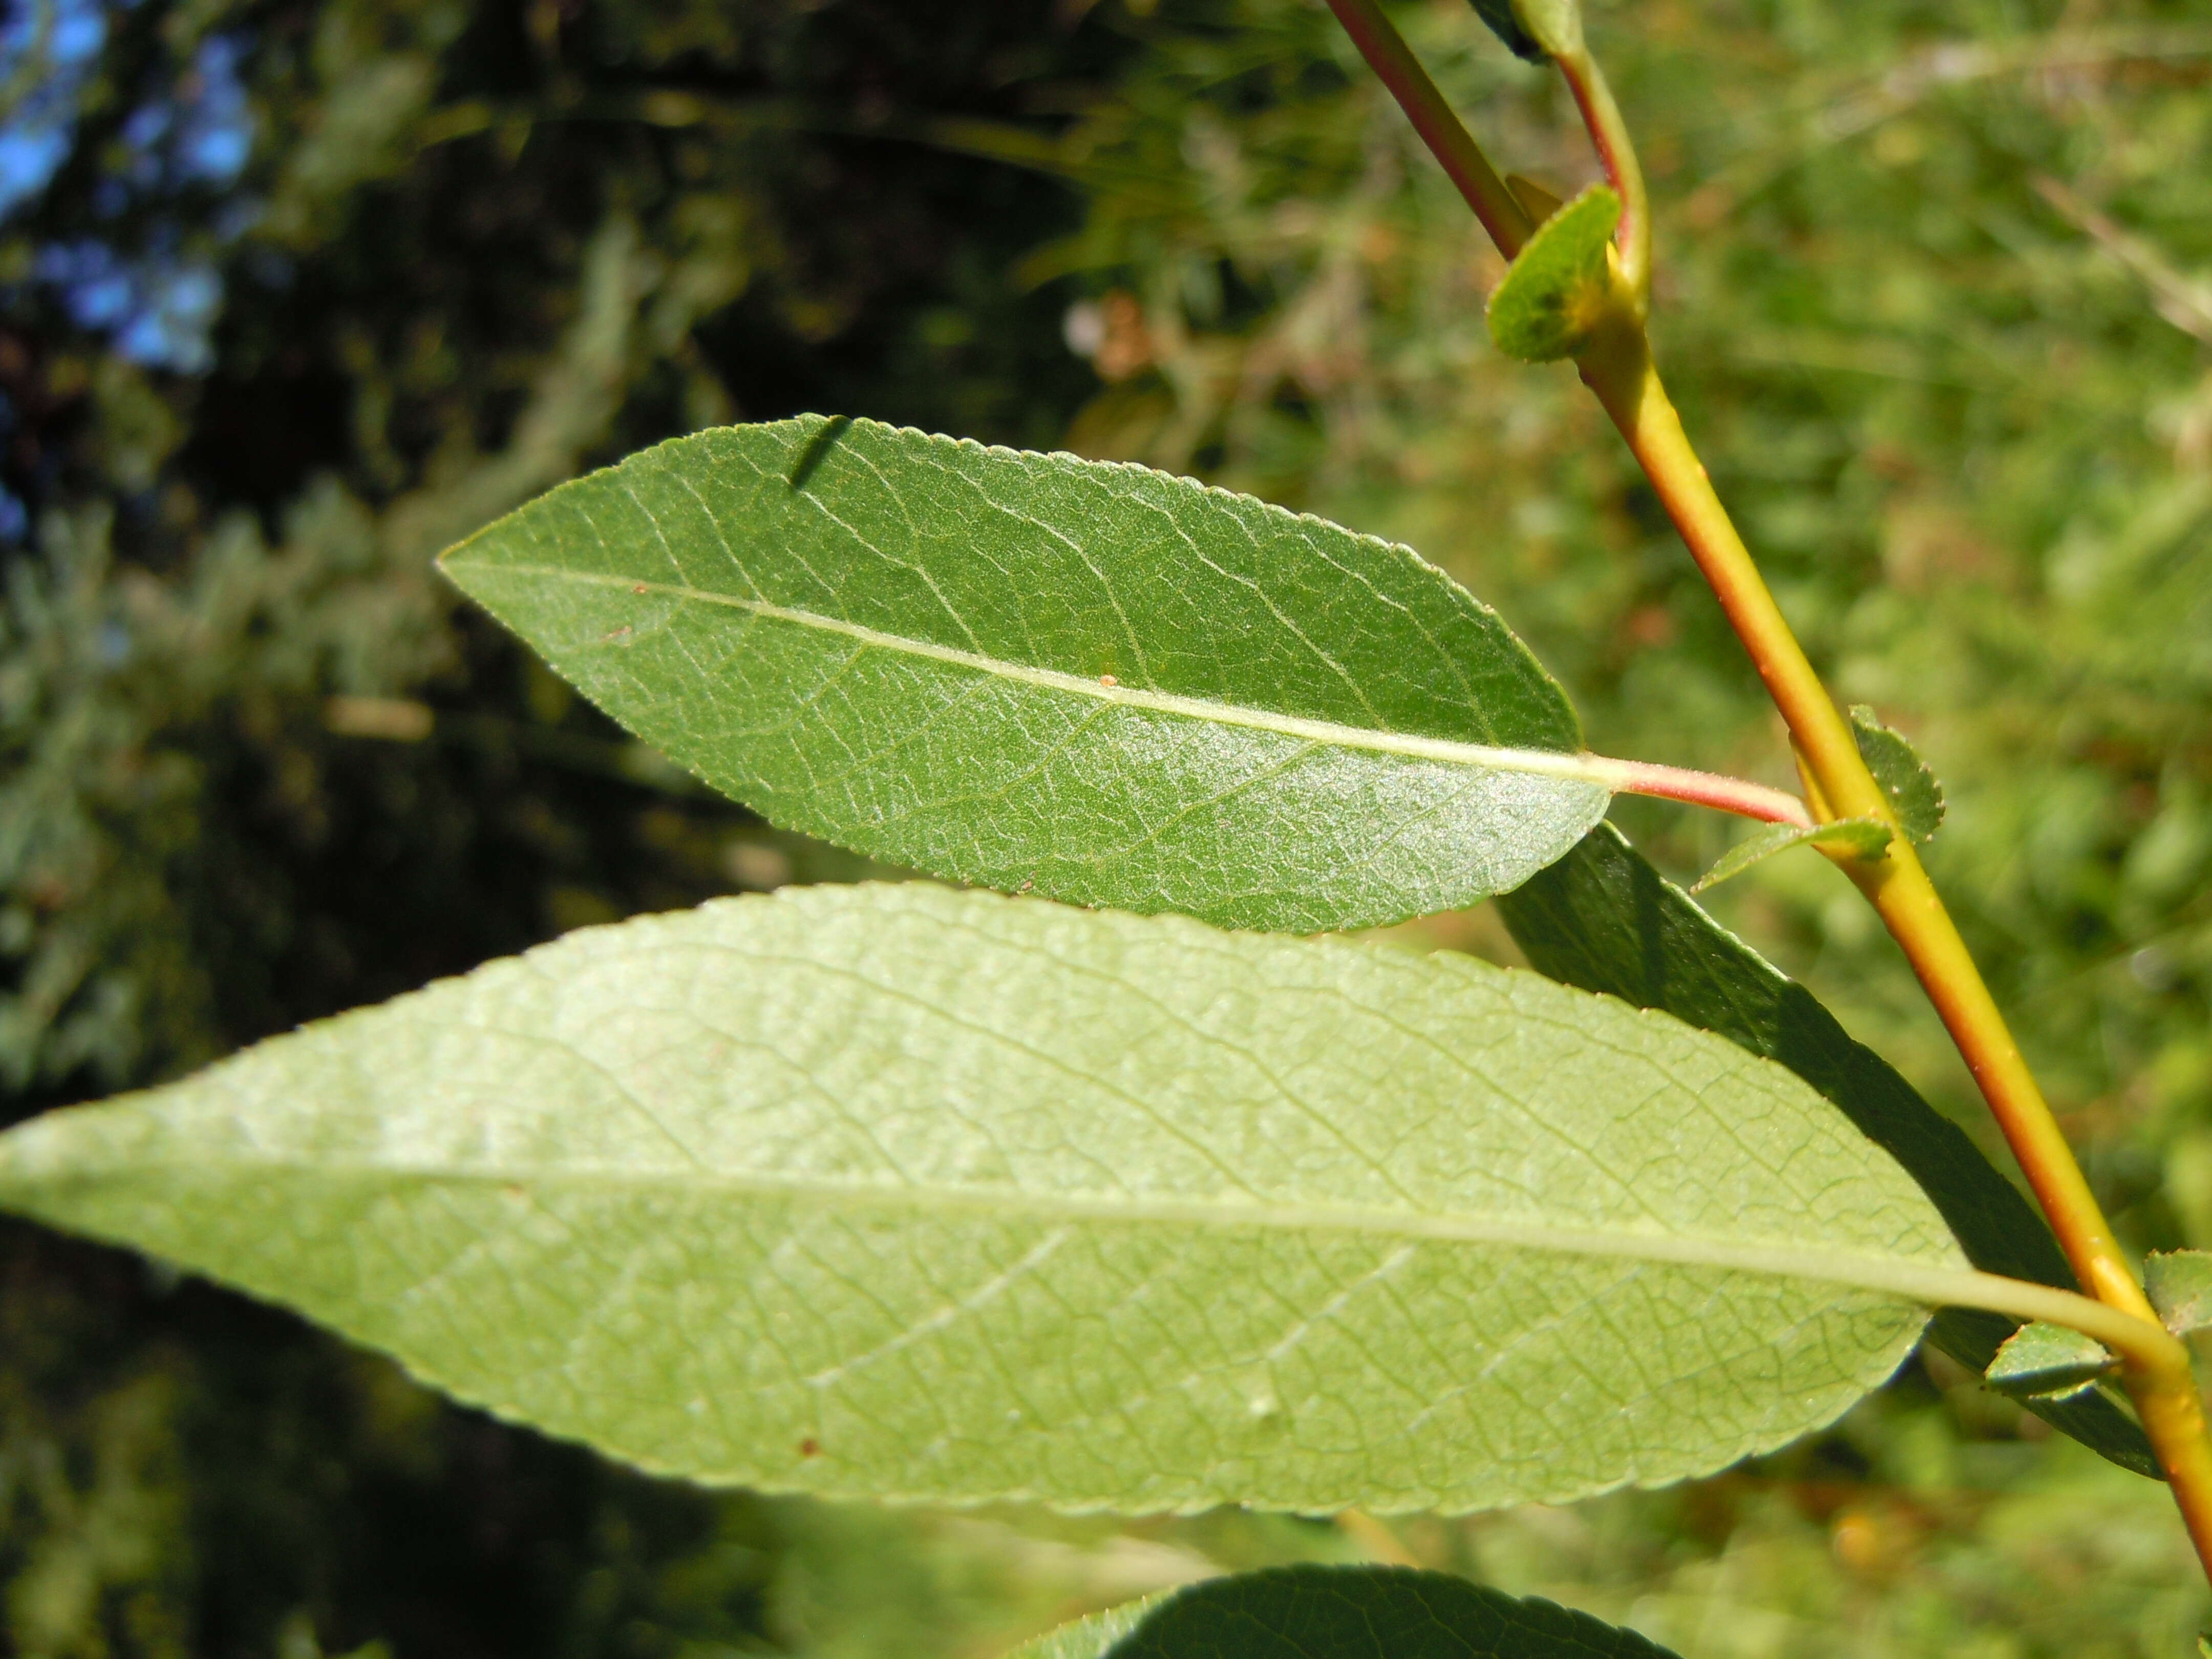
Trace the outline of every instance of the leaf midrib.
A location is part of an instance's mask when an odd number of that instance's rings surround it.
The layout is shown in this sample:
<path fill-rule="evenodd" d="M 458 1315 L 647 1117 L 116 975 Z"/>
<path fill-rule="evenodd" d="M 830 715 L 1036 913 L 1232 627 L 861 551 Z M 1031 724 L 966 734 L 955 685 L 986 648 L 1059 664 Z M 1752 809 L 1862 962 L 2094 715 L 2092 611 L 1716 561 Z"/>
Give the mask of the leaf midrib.
<path fill-rule="evenodd" d="M 893 1207 L 947 1214 L 1023 1215 L 1122 1224 L 1185 1224 L 1206 1229 L 1334 1233 L 1449 1244 L 1492 1245 L 1541 1254 L 1619 1259 L 1847 1285 L 1928 1305 L 1977 1305 L 1985 1299 L 1984 1277 L 1967 1269 L 1853 1251 L 1804 1249 L 1779 1239 L 1721 1239 L 1695 1232 L 1560 1227 L 1525 1219 L 1328 1204 L 1242 1203 L 1229 1200 L 1033 1191 L 1008 1187 L 816 1179 L 707 1170 L 636 1171 L 570 1167 L 557 1170 L 413 1162 L 258 1156 L 134 1159 L 123 1166 L 133 1176 L 172 1170 L 185 1177 L 248 1170 L 500 1188 L 614 1190 L 808 1199 L 858 1208 Z M 6 1160 L 0 1158 L 0 1185 L 5 1185 Z"/>
<path fill-rule="evenodd" d="M 717 605 L 852 639 L 867 647 L 922 659 L 1100 702 L 1286 736 L 1324 746 L 1354 749 L 1480 769 L 1510 771 L 1589 783 L 1610 790 L 1619 787 L 1614 762 L 1588 753 L 1492 746 L 1345 725 L 1211 700 L 1104 683 L 1102 679 L 1020 663 L 878 629 L 810 611 L 671 583 L 531 563 L 501 562 L 482 568 Z"/>

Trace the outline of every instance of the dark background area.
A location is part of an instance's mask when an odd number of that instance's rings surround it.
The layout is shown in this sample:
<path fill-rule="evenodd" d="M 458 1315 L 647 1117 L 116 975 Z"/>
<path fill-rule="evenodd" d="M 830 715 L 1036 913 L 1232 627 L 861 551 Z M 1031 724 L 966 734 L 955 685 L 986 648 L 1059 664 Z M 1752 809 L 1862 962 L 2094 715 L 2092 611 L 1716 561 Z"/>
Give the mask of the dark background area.
<path fill-rule="evenodd" d="M 268 1034 L 521 949 L 567 927 L 856 866 L 775 834 L 644 754 L 427 572 L 441 543 L 563 477 L 708 422 L 830 408 L 1031 446 L 1052 444 L 1097 380 L 1060 339 L 1066 284 L 1017 284 L 1018 258 L 1080 222 L 1082 200 L 1064 181 L 928 140 L 930 123 L 971 120 L 1049 137 L 1133 49 L 1128 33 L 1041 3 L 258 5 L 198 10 L 147 0 L 110 15 L 67 162 L 7 229 L 19 271 L 45 246 L 96 234 L 128 258 L 198 239 L 226 289 L 203 373 L 117 349 L 129 328 L 76 325 L 65 286 L 17 283 L 0 349 L 13 428 L 1 476 L 44 532 L 18 538 L 4 661 L 10 1000 L 0 1042 L 5 1119 L 177 1072 Z M 295 1654 L 378 1641 L 405 1655 L 665 1654 L 771 1635 L 763 1602 L 782 1539 L 766 1510 L 642 1478 L 438 1402 L 296 1321 L 118 1254 L 0 1222 L 0 1652 Z M 240 41 L 253 158 L 222 189 L 193 180 L 108 216 L 94 204 L 140 94 L 188 99 L 201 41 Z M 226 242 L 208 227 L 244 201 L 253 226 Z"/>

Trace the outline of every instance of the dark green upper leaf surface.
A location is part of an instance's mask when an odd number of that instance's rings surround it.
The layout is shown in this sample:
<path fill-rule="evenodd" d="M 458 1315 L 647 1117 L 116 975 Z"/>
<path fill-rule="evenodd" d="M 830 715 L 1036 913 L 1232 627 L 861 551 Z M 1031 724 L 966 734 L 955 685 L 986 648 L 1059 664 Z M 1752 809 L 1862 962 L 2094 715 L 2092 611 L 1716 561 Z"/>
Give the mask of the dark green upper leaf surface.
<path fill-rule="evenodd" d="M 2075 1290 L 2077 1282 L 2048 1228 L 2024 1196 L 1990 1164 L 1963 1131 L 1942 1117 L 1884 1060 L 1850 1037 L 1810 993 L 1771 966 L 1666 880 L 1610 824 L 1599 826 L 1572 853 L 1500 903 L 1510 931 L 1534 965 L 1551 977 L 1670 1013 L 1795 1071 L 1894 1158 L 1926 1190 L 1976 1267 L 1984 1271 Z M 2158 1467 L 2137 1425 L 2100 1395 L 2033 1404 L 2039 1414 L 2125 1468 L 2155 1476 Z M 1980 1373 L 2019 1322 L 1984 1310 L 1949 1309 L 1938 1315 L 1929 1334 L 1941 1348 Z"/>
<path fill-rule="evenodd" d="M 1946 811 L 1946 801 L 1939 780 L 1905 736 L 1881 724 L 1871 708 L 1855 705 L 1849 714 L 1860 752 L 1908 836 L 1916 842 L 1927 842 L 1940 827 Z"/>
<path fill-rule="evenodd" d="M 1226 925 L 1298 932 L 1357 927 L 1467 903 L 1510 886 L 1564 851 L 1602 812 L 1607 792 L 1584 778 L 1544 775 L 1581 747 L 1577 720 L 1558 686 L 1491 611 L 1406 549 L 1146 468 L 1000 450 L 878 425 L 812 416 L 678 439 L 549 494 L 447 554 L 446 571 L 618 720 L 714 784 L 781 824 L 949 878 L 1146 912 L 1176 909 Z"/>
<path fill-rule="evenodd" d="M 1607 248 L 1621 215 L 1619 196 L 1607 185 L 1593 185 L 1543 222 L 1523 246 L 1488 303 L 1488 330 L 1500 350 L 1527 362 L 1548 362 L 1571 356 L 1582 347 L 1607 304 L 1611 279 Z"/>
<path fill-rule="evenodd" d="M 1448 1575 L 1401 1568 L 1299 1565 L 1206 1581 L 1164 1597 L 1125 1638 L 1103 1650 L 1099 1659 L 1673 1659 L 1668 1652 L 1636 1634 L 1539 1598 L 1519 1598 Z"/>

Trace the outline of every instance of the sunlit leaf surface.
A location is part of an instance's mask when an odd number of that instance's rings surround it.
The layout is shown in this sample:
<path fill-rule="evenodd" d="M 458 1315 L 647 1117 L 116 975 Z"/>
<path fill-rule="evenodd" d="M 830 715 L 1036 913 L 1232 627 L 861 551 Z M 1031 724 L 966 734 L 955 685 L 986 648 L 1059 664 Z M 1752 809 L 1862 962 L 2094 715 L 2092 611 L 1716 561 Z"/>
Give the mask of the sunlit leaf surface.
<path fill-rule="evenodd" d="M 810 888 L 592 930 L 375 1008 L 304 1028 L 168 1088 L 38 1119 L 0 1139 L 0 1205 L 129 1244 L 280 1301 L 391 1353 L 459 1396 L 653 1468 L 771 1489 L 940 1500 L 1021 1498 L 1151 1511 L 1237 1502 L 1294 1509 L 1461 1510 L 1707 1472 L 1825 1423 L 1890 1373 L 1919 1334 L 1922 1310 L 1875 1286 L 1960 1261 L 1938 1214 L 1901 1170 L 1790 1073 L 1674 1020 L 1469 959 L 1255 935 L 916 885 Z"/>
<path fill-rule="evenodd" d="M 618 720 L 706 779 L 781 824 L 946 878 L 1141 911 L 1177 910 L 1228 925 L 1304 932 L 1358 927 L 1465 904 L 1513 885 L 1568 848 L 1605 809 L 1604 787 L 1556 771 L 1582 740 L 1562 692 L 1492 613 L 1407 550 L 1149 469 L 999 450 L 875 424 L 809 417 L 679 439 L 552 492 L 447 555 L 446 571 Z"/>

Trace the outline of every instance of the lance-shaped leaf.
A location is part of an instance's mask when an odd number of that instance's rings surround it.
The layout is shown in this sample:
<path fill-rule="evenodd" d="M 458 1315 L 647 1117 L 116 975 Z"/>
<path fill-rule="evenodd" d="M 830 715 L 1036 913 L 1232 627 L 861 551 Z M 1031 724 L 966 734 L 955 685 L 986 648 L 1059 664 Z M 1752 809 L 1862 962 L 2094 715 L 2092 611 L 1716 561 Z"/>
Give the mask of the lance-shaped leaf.
<path fill-rule="evenodd" d="M 864 422 L 807 418 L 708 432 L 660 446 L 540 498 L 445 556 L 446 571 L 625 726 L 773 821 L 889 860 L 975 884 L 1147 912 L 1173 909 L 1228 925 L 1302 932 L 1352 927 L 1468 903 L 1516 883 L 1566 849 L 1603 811 L 1608 793 L 1577 762 L 1577 723 L 1558 687 L 1491 611 L 1407 550 L 1146 468 L 1000 450 Z"/>
<path fill-rule="evenodd" d="M 1886 1060 L 1854 1040 L 1814 998 L 1718 924 L 1658 872 L 1610 825 L 1601 825 L 1568 856 L 1500 904 L 1510 930 L 1534 966 L 1556 979 L 1666 1012 L 1784 1066 L 1806 1080 L 1866 1135 L 1897 1158 L 1935 1201 L 1974 1265 L 1984 1271 L 2075 1290 L 2072 1271 L 2041 1218 L 1958 1127 L 1942 1116 Z M 2160 1468 L 2139 1426 L 2111 1400 L 2094 1392 L 2063 1401 L 2029 1401 L 2031 1410 L 2124 1467 L 2158 1479 Z M 1929 1336 L 1940 1348 L 1977 1372 L 1984 1372 L 2020 1322 L 1981 1310 L 1944 1309 L 1933 1322 Z"/>
<path fill-rule="evenodd" d="M 1068 1646 L 1051 1659 L 1674 1659 L 1644 1637 L 1540 1598 L 1521 1598 L 1443 1574 L 1394 1567 L 1297 1565 L 1206 1581 L 1166 1596 L 1144 1614 L 1127 1634 L 1102 1647 Z"/>
<path fill-rule="evenodd" d="M 1520 251 L 1489 302 L 1486 319 L 1494 343 L 1506 354 L 1528 362 L 1548 362 L 1573 356 L 1587 340 L 1609 302 L 1611 279 L 1607 248 L 1622 212 L 1620 197 L 1607 185 L 1593 185 L 1543 222 Z"/>
<path fill-rule="evenodd" d="M 2001 1346 L 1984 1374 L 1990 1386 L 2022 1401 L 2074 1396 L 2118 1367 L 2117 1358 L 2095 1339 L 2066 1327 L 2039 1321 L 2025 1324 Z"/>
<path fill-rule="evenodd" d="M 2168 1329 L 2179 1336 L 2212 1328 L 2212 1253 L 2186 1249 L 2148 1254 L 2144 1261 L 2144 1286 L 2148 1297 Z"/>
<path fill-rule="evenodd" d="M 1462 1510 L 1708 1472 L 1826 1422 L 1893 1370 L 1925 1322 L 1912 1297 L 1960 1261 L 1936 1212 L 1901 1170 L 1790 1073 L 1674 1020 L 1468 959 L 1250 934 L 918 885 L 802 890 L 574 933 L 515 960 L 279 1038 L 164 1090 L 39 1119 L 0 1138 L 0 1205 L 155 1254 L 302 1310 L 461 1397 L 652 1468 L 775 1490 L 944 1501 L 1015 1498 L 1151 1511 L 1240 1502 L 1290 1509 Z"/>
<path fill-rule="evenodd" d="M 1836 820 L 1815 825 L 1770 823 L 1731 848 L 1688 890 L 1694 896 L 1741 873 L 1765 859 L 1798 844 L 1832 845 L 1846 848 L 1857 859 L 1875 859 L 1886 849 L 1893 833 L 1888 825 L 1871 817 Z"/>

